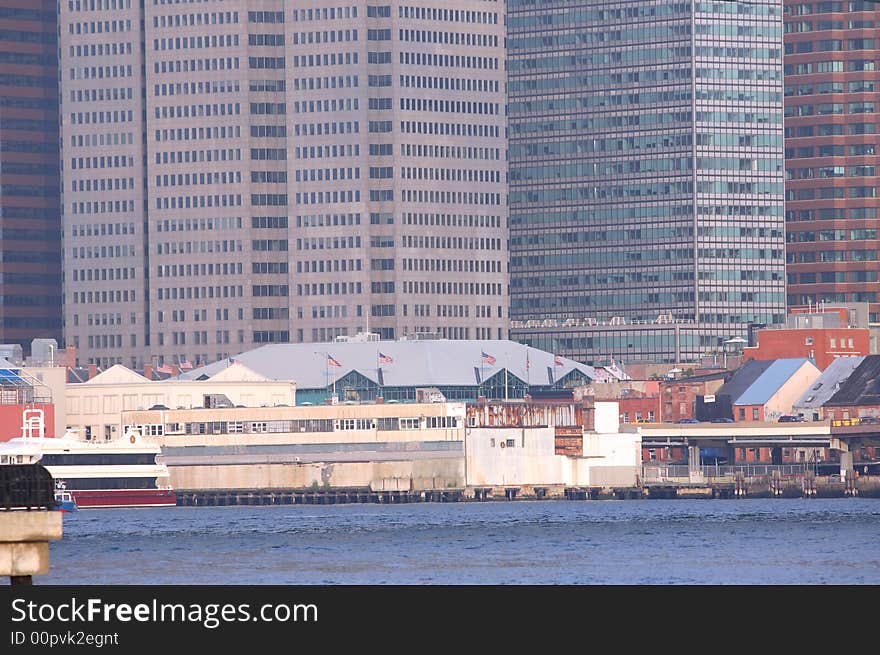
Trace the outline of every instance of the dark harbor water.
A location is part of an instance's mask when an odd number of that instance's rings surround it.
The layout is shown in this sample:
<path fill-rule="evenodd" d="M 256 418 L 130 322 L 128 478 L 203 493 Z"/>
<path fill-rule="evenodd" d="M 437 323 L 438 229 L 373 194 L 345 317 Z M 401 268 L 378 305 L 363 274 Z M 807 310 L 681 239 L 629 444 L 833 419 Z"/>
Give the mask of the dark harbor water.
<path fill-rule="evenodd" d="M 34 584 L 265 585 L 464 585 L 578 584 L 626 585 L 872 585 L 880 583 L 880 499 L 834 499 L 561 501 L 529 501 L 439 504 L 166 508 L 130 510 L 88 510 L 64 516 L 63 539 L 50 544 L 50 573 L 35 577 Z"/>

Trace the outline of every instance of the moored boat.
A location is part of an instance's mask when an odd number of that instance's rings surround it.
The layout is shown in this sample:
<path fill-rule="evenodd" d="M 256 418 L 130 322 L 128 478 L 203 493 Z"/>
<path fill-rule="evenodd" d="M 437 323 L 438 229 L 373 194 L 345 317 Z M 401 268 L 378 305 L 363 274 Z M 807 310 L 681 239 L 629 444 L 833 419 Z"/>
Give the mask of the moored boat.
<path fill-rule="evenodd" d="M 103 441 L 81 439 L 76 432 L 69 431 L 59 438 L 39 436 L 21 436 L 0 444 L 0 464 L 20 463 L 24 460 L 38 462 L 48 470 L 56 485 L 56 499 L 63 503 L 66 494 L 76 509 L 103 508 L 175 506 L 176 501 L 167 466 L 156 459 L 162 454 L 159 444 L 131 428 L 119 439 Z"/>

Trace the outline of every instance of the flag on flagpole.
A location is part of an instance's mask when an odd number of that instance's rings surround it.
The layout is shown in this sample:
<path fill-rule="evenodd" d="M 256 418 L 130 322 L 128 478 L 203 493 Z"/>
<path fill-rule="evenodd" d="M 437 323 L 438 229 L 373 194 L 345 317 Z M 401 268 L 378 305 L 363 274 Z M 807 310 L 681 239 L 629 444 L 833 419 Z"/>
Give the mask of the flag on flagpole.
<path fill-rule="evenodd" d="M 158 371 L 156 372 L 171 374 L 173 373 L 173 370 L 171 366 L 167 365 L 163 365 L 155 369 Z"/>
<path fill-rule="evenodd" d="M 193 368 L 193 364 L 186 359 L 185 359 L 181 361 L 180 365 L 180 369 L 183 370 L 190 370 Z"/>
<path fill-rule="evenodd" d="M 482 351 L 481 361 L 490 365 L 494 365 L 496 358 L 493 356 Z"/>
<path fill-rule="evenodd" d="M 380 352 L 379 352 L 377 356 L 378 358 L 378 362 L 380 363 L 384 363 L 388 364 L 393 363 L 393 358 L 384 354 Z"/>
<path fill-rule="evenodd" d="M 562 360 L 561 356 L 557 355 L 554 358 L 554 366 L 563 366 L 564 364 Z"/>
<path fill-rule="evenodd" d="M 526 356 L 525 369 L 528 371 L 530 368 L 529 354 L 527 350 Z"/>
<path fill-rule="evenodd" d="M 342 366 L 337 360 L 328 354 L 327 357 L 327 363 L 329 366 L 340 367 Z"/>

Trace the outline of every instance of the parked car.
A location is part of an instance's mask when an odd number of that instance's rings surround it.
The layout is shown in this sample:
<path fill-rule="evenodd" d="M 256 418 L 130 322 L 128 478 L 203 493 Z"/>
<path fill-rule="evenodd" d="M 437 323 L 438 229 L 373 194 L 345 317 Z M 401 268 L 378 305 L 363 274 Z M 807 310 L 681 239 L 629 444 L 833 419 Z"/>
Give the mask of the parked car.
<path fill-rule="evenodd" d="M 725 417 L 721 417 L 719 418 L 715 418 L 711 419 L 710 423 L 734 423 L 733 419 Z"/>
<path fill-rule="evenodd" d="M 678 424 L 696 424 L 701 422 L 697 419 L 693 418 L 682 418 L 675 422 Z"/>
<path fill-rule="evenodd" d="M 801 422 L 805 421 L 804 416 L 794 415 L 783 415 L 779 417 L 778 422 Z"/>

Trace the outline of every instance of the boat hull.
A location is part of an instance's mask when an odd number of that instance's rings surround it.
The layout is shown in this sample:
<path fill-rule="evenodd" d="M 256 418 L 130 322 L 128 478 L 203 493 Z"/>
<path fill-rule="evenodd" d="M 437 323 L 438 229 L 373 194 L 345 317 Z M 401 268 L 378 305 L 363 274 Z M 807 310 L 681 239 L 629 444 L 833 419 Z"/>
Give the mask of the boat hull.
<path fill-rule="evenodd" d="M 113 490 L 77 490 L 72 492 L 76 505 L 78 509 L 148 507 L 164 507 L 176 505 L 176 496 L 174 491 L 169 489 L 115 489 Z"/>

